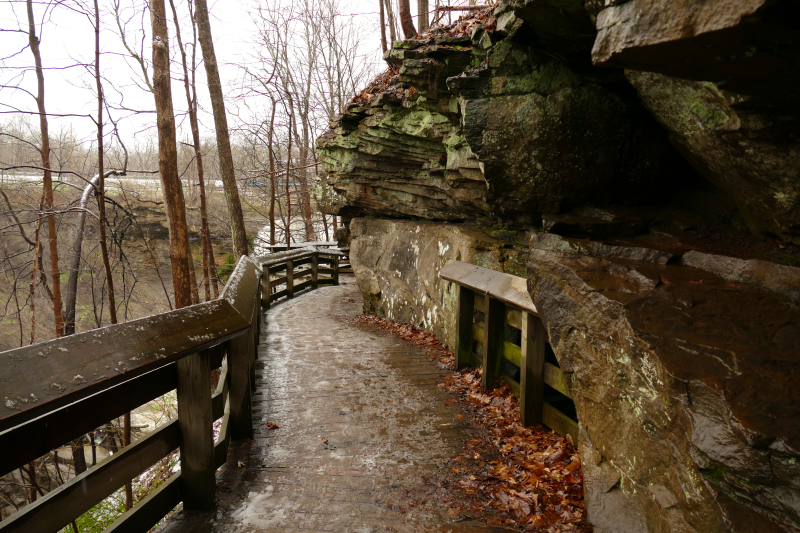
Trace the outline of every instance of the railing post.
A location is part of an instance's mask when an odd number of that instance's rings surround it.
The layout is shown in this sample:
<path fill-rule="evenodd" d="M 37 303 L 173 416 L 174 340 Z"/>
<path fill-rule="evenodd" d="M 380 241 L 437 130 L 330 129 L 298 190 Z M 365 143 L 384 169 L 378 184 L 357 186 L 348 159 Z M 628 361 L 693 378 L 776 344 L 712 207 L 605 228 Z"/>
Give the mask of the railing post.
<path fill-rule="evenodd" d="M 233 339 L 228 342 L 228 372 L 230 381 L 229 398 L 230 406 L 229 425 L 232 441 L 253 438 L 252 423 L 251 396 L 252 383 L 251 376 L 252 367 L 251 358 L 252 334 L 250 329 L 243 334 Z"/>
<path fill-rule="evenodd" d="M 261 282 L 262 288 L 262 303 L 265 309 L 269 309 L 271 305 L 271 288 L 270 271 L 269 266 L 265 266 L 263 270 Z"/>
<path fill-rule="evenodd" d="M 214 505 L 215 495 L 215 462 L 212 427 L 211 387 L 210 382 L 210 351 L 205 350 L 179 360 L 177 364 L 178 379 L 177 392 L 179 425 L 181 434 L 180 454 L 181 474 L 181 490 L 184 508 L 191 510 L 209 509 Z"/>
<path fill-rule="evenodd" d="M 501 301 L 490 297 L 487 293 L 485 299 L 483 357 L 483 370 L 482 383 L 483 387 L 489 389 L 495 387 L 496 378 L 499 376 L 500 366 L 502 358 L 503 340 L 505 313 L 505 304 Z"/>
<path fill-rule="evenodd" d="M 311 261 L 311 284 L 312 290 L 318 288 L 318 275 L 319 253 L 315 252 L 312 256 Z"/>
<path fill-rule="evenodd" d="M 335 254 L 332 258 L 333 275 L 332 276 L 333 281 L 333 285 L 339 285 L 339 256 Z"/>
<path fill-rule="evenodd" d="M 286 261 L 286 270 L 287 298 L 294 298 L 293 271 L 293 260 L 290 259 Z"/>
<path fill-rule="evenodd" d="M 473 343 L 473 325 L 474 303 L 475 293 L 470 289 L 464 286 L 458 285 L 457 338 L 455 365 L 455 369 L 458 370 L 464 366 L 469 366 L 471 362 L 472 349 Z"/>
<path fill-rule="evenodd" d="M 520 417 L 523 427 L 542 423 L 543 411 L 544 372 L 546 333 L 540 318 L 530 313 L 522 312 L 520 387 Z"/>

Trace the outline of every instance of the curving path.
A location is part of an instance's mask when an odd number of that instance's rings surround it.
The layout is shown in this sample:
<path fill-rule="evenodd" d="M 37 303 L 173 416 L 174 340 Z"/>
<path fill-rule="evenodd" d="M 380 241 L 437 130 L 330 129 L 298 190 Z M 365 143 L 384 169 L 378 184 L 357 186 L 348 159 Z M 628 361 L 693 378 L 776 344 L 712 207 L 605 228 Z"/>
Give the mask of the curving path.
<path fill-rule="evenodd" d="M 421 351 L 371 327 L 355 326 L 341 317 L 361 313 L 361 297 L 353 278 L 343 278 L 341 286 L 322 288 L 277 306 L 265 313 L 258 363 L 258 391 L 254 397 L 255 440 L 237 446 L 218 475 L 218 511 L 191 517 L 179 512 L 163 530 L 169 533 L 222 532 L 438 532 L 469 533 L 505 531 L 452 519 L 443 503 L 460 495 L 447 487 L 447 459 L 460 453 L 462 440 L 469 437 L 469 428 L 458 423 L 455 410 L 443 404 L 450 398 L 437 384 L 444 374 Z"/>

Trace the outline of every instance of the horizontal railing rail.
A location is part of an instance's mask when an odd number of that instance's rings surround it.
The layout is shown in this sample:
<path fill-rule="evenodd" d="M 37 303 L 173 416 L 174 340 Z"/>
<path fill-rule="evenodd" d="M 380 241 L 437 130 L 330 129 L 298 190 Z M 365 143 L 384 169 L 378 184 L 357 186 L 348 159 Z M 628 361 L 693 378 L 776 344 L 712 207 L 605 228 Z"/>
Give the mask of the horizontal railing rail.
<path fill-rule="evenodd" d="M 498 378 L 506 382 L 520 401 L 520 419 L 524 425 L 544 424 L 562 435 L 570 435 L 577 444 L 578 423 L 561 409 L 574 410 L 568 384 L 548 344 L 546 332 L 528 292 L 526 279 L 459 261 L 452 261 L 443 267 L 439 274 L 442 279 L 458 285 L 456 368 L 471 366 L 483 368 L 482 385 L 487 388 L 493 387 Z"/>
<path fill-rule="evenodd" d="M 319 250 L 312 248 L 279 252 L 261 257 L 260 262 L 262 270 L 262 292 L 261 300 L 264 307 L 268 308 L 274 303 L 284 298 L 294 298 L 304 291 L 315 289 L 322 285 L 339 285 L 339 262 L 343 254 L 337 250 Z"/>
<path fill-rule="evenodd" d="M 22 531 L 56 532 L 179 447 L 181 470 L 122 516 L 107 531 L 147 531 L 182 501 L 186 508 L 208 508 L 214 502 L 215 470 L 225 462 L 229 441 L 253 437 L 250 393 L 254 385 L 256 344 L 258 340 L 261 270 L 249 258 L 241 258 L 218 300 L 158 315 L 0 353 L 0 388 L 3 398 L 0 414 L 0 473 L 9 472 L 171 390 L 177 390 L 178 417 L 0 522 L 2 533 Z M 211 369 L 221 368 L 219 385 L 211 392 Z M 222 418 L 218 441 L 213 440 L 212 422 Z"/>

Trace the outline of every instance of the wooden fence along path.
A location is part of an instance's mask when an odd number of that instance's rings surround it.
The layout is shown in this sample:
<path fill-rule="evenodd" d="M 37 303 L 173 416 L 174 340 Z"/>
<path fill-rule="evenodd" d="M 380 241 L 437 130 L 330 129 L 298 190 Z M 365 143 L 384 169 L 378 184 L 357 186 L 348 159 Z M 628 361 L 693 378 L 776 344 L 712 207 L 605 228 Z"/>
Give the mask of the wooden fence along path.
<path fill-rule="evenodd" d="M 207 509 L 215 503 L 215 470 L 226 461 L 229 441 L 253 437 L 251 406 L 261 305 L 322 285 L 338 283 L 338 252 L 306 249 L 268 255 L 259 265 L 242 256 L 218 300 L 0 353 L 0 388 L 3 404 L 0 409 L 0 473 L 10 472 L 166 393 L 177 389 L 178 417 L 0 522 L 0 532 L 55 533 L 179 447 L 181 473 L 170 478 L 109 527 L 106 532 L 146 532 L 182 501 L 186 509 Z M 211 370 L 220 368 L 220 381 L 215 391 L 211 391 Z M 218 441 L 213 440 L 212 424 L 222 418 Z M 269 272 L 285 271 L 283 278 L 270 280 Z M 266 289 L 261 297 L 262 274 Z M 320 262 L 331 266 L 318 269 Z M 296 283 L 308 275 L 312 279 Z"/>
<path fill-rule="evenodd" d="M 176 449 L 180 449 L 180 473 L 171 477 L 110 526 L 105 532 L 146 532 L 181 502 L 187 510 L 212 508 L 215 500 L 215 470 L 227 461 L 229 441 L 253 438 L 251 396 L 255 382 L 255 366 L 261 309 L 321 286 L 338 284 L 341 260 L 346 259 L 346 252 L 315 247 L 273 253 L 255 261 L 242 256 L 218 300 L 0 353 L 0 473 L 8 473 L 170 391 L 177 390 L 178 417 L 0 522 L 0 532 L 57 532 Z M 522 421 L 526 424 L 543 423 L 577 440 L 577 424 L 556 407 L 569 404 L 569 391 L 554 358 L 549 360 L 545 333 L 522 279 L 456 261 L 443 268 L 440 277 L 459 285 L 457 365 L 483 365 L 485 386 L 491 386 L 500 375 L 520 397 Z M 211 391 L 211 370 L 221 369 L 217 389 Z M 212 425 L 221 418 L 219 437 L 214 441 Z"/>
<path fill-rule="evenodd" d="M 459 261 L 453 261 L 444 266 L 438 275 L 443 279 L 458 285 L 456 367 L 468 366 L 482 367 L 483 386 L 490 389 L 500 377 L 520 400 L 520 420 L 525 426 L 543 423 L 562 435 L 571 435 L 573 442 L 578 443 L 578 426 L 575 420 L 575 410 L 565 378 L 547 341 L 547 335 L 528 292 L 525 279 Z"/>

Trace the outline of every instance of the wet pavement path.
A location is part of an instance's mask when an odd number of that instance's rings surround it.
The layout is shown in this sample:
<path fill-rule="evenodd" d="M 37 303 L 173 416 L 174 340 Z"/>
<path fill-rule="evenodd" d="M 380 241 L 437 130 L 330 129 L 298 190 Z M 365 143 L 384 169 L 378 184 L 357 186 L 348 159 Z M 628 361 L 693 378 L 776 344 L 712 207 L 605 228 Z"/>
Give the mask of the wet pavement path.
<path fill-rule="evenodd" d="M 218 509 L 212 514 L 189 516 L 179 512 L 164 529 L 167 533 L 224 532 L 438 532 L 469 533 L 505 531 L 451 518 L 443 502 L 460 496 L 458 489 L 447 489 L 448 459 L 458 455 L 471 430 L 456 419 L 457 409 L 444 404 L 451 397 L 438 386 L 446 372 L 437 368 L 424 352 L 372 327 L 352 325 L 341 317 L 361 313 L 361 296 L 353 279 L 347 277 L 340 286 L 322 288 L 277 306 L 265 313 L 257 368 L 258 390 L 253 399 L 255 441 L 234 445 L 227 464 L 218 473 Z"/>

